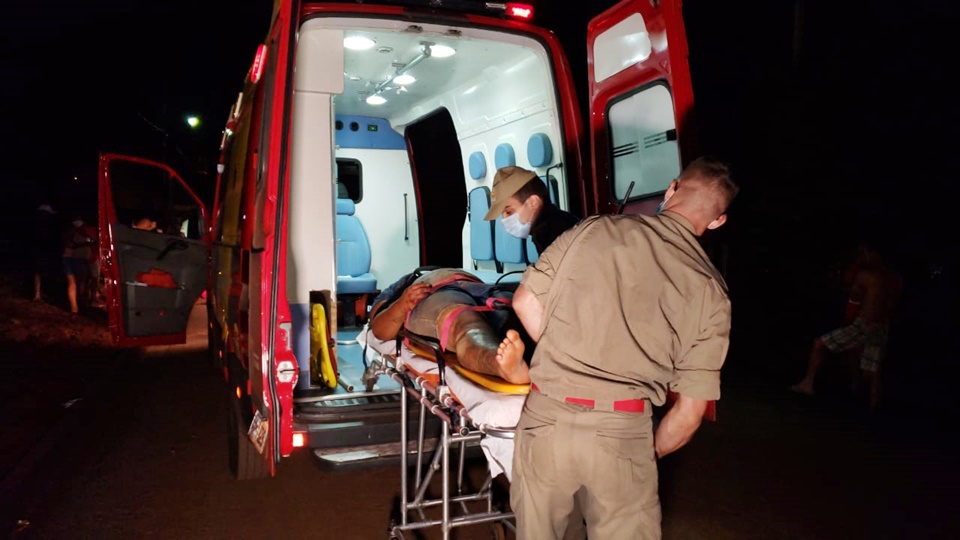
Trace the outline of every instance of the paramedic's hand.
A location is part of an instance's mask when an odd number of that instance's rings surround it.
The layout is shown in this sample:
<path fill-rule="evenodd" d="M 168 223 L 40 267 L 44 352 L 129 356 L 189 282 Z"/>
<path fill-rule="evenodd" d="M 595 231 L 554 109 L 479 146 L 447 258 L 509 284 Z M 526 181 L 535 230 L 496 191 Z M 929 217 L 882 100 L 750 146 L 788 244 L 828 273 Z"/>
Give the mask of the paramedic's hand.
<path fill-rule="evenodd" d="M 431 286 L 426 283 L 418 283 L 407 288 L 402 295 L 398 303 L 401 307 L 404 314 L 408 313 L 424 298 L 430 293 Z"/>

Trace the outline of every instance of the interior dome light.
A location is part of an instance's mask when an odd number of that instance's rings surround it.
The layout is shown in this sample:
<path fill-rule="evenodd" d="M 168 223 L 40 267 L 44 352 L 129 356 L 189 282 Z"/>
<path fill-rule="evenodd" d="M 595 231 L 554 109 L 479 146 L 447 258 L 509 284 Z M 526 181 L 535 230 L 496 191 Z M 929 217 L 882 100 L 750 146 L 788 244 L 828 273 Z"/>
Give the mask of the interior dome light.
<path fill-rule="evenodd" d="M 454 55 L 456 51 L 452 48 L 448 46 L 434 44 L 436 45 L 431 45 L 431 56 L 439 58 L 444 58 L 449 57 Z"/>
<path fill-rule="evenodd" d="M 412 76 L 408 74 L 402 74 L 397 76 L 393 80 L 393 82 L 399 85 L 408 85 L 416 82 L 416 79 Z"/>
<path fill-rule="evenodd" d="M 352 50 L 366 50 L 371 48 L 376 44 L 374 40 L 363 36 L 349 36 L 344 38 L 343 42 L 345 47 Z"/>
<path fill-rule="evenodd" d="M 380 105 L 385 104 L 387 100 L 383 97 L 379 95 L 372 95 L 366 98 L 366 103 L 370 105 Z"/>

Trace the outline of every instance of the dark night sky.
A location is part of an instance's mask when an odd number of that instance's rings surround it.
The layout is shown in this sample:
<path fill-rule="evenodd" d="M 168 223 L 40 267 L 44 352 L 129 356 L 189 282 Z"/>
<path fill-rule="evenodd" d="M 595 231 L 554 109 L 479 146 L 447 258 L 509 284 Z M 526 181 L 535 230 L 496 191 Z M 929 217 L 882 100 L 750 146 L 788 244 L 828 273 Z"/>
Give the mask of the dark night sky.
<path fill-rule="evenodd" d="M 822 295 L 822 270 L 860 234 L 876 234 L 889 241 L 910 283 L 924 283 L 931 298 L 931 269 L 942 268 L 941 283 L 955 290 L 957 263 L 953 238 L 956 186 L 960 171 L 956 158 L 958 111 L 952 80 L 960 9 L 949 0 L 805 1 L 798 61 L 794 58 L 794 0 L 745 1 L 687 0 L 684 5 L 701 148 L 731 161 L 744 189 L 722 234 L 730 246 L 729 275 L 736 306 L 759 321 L 767 312 L 787 313 L 778 324 L 793 324 L 798 339 L 806 340 L 819 313 L 810 303 Z M 162 2 L 106 0 L 54 4 L 17 0 L 4 4 L 0 66 L 2 70 L 2 215 L 9 220 L 47 198 L 92 212 L 93 175 L 98 151 L 111 150 L 158 156 L 161 137 L 146 121 L 168 128 L 172 140 L 187 154 L 215 155 L 222 126 L 268 23 L 271 1 L 173 0 Z M 585 22 L 609 2 L 564 3 L 541 0 L 540 21 L 561 35 L 585 96 Z M 918 308 L 917 329 L 933 323 L 948 327 L 941 302 Z M 189 133 L 182 119 L 189 113 L 201 115 L 202 129 Z M 21 230 L 14 222 L 5 231 Z"/>

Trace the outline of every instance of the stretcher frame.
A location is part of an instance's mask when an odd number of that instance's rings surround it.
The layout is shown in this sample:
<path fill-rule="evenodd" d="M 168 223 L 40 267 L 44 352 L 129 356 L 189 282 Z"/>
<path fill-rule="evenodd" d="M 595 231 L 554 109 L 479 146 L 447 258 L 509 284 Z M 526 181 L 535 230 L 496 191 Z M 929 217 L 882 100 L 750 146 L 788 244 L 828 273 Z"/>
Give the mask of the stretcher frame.
<path fill-rule="evenodd" d="M 396 340 L 397 350 L 392 366 L 386 355 L 378 354 L 371 361 L 374 373 L 389 377 L 401 385 L 401 487 L 399 521 L 393 520 L 388 528 L 389 538 L 404 539 L 404 533 L 439 526 L 444 540 L 448 540 L 454 528 L 470 525 L 501 522 L 504 527 L 516 531 L 513 512 L 493 509 L 493 477 L 489 471 L 483 485 L 473 493 L 464 493 L 464 478 L 467 444 L 479 442 L 485 436 L 513 440 L 515 426 L 506 427 L 477 422 L 472 419 L 463 405 L 456 400 L 445 381 L 446 360 L 439 343 L 401 328 Z M 438 367 L 438 383 L 433 382 L 402 365 L 399 361 L 402 346 L 405 340 L 432 351 Z M 442 420 L 440 444 L 435 447 L 425 467 L 425 443 L 427 412 Z M 420 403 L 416 437 L 416 452 L 410 452 L 411 437 L 408 420 L 410 402 Z M 427 490 L 437 470 L 441 472 L 441 498 L 428 498 Z M 456 495 L 452 494 L 451 451 L 455 446 L 459 451 L 456 464 Z M 442 519 L 427 519 L 424 509 L 441 506 Z M 467 502 L 486 501 L 486 512 L 470 512 Z M 416 459 L 415 475 L 411 482 L 409 459 Z M 452 506 L 459 503 L 461 515 L 452 517 Z"/>

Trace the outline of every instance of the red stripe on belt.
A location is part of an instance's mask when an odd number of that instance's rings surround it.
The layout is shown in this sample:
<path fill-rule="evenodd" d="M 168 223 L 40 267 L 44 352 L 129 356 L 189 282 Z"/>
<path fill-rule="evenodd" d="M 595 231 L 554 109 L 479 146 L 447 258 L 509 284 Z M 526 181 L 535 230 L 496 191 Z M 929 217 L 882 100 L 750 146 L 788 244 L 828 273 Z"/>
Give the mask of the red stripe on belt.
<path fill-rule="evenodd" d="M 617 412 L 642 413 L 645 411 L 645 406 L 646 400 L 640 399 L 631 399 L 627 400 L 618 400 L 613 402 L 613 409 Z M 573 397 L 565 397 L 563 401 L 591 408 L 595 408 L 595 400 Z M 530 387 L 535 391 L 539 392 L 539 388 L 532 382 Z"/>

